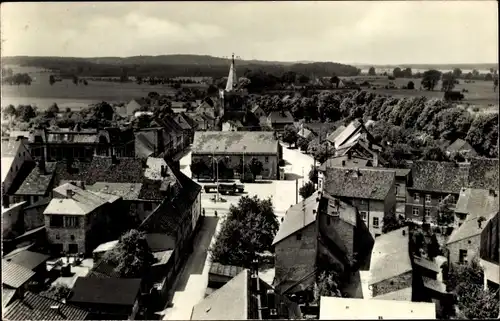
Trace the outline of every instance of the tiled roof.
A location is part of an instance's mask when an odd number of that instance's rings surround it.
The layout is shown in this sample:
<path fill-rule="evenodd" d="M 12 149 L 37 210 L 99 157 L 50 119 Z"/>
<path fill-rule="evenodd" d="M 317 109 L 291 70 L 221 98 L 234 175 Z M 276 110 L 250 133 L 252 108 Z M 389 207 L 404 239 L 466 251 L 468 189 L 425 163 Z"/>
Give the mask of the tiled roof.
<path fill-rule="evenodd" d="M 107 261 L 101 259 L 101 260 L 97 262 L 89 272 L 86 277 L 88 278 L 92 277 L 95 278 L 120 278 L 120 274 L 116 271 L 116 267 L 117 267 L 114 263 Z"/>
<path fill-rule="evenodd" d="M 268 117 L 274 125 L 274 123 L 283 124 L 293 124 L 294 120 L 294 119 L 292 115 L 289 111 L 282 112 L 278 111 L 272 111 Z"/>
<path fill-rule="evenodd" d="M 448 240 L 446 244 L 451 244 L 461 240 L 470 238 L 475 236 L 479 236 L 483 230 L 486 226 L 489 220 L 495 216 L 499 211 L 487 214 L 481 215 L 487 220 L 482 222 L 480 228 L 478 221 L 479 217 L 475 215 L 463 222 L 461 226 L 453 231 Z"/>
<path fill-rule="evenodd" d="M 173 252 L 173 250 L 167 250 L 165 251 L 153 252 L 153 255 L 156 260 L 156 262 L 151 266 L 156 266 L 163 265 L 167 264 L 169 260 L 172 256 Z"/>
<path fill-rule="evenodd" d="M 239 154 L 245 153 L 254 154 L 269 154 L 276 155 L 278 152 L 278 142 L 275 137 L 273 132 L 234 132 L 230 131 L 226 132 L 218 132 L 208 131 L 206 132 L 195 132 L 194 141 L 192 147 L 193 154 L 211 154 L 222 155 L 234 153 Z"/>
<path fill-rule="evenodd" d="M 457 164 L 450 162 L 426 161 L 413 161 L 412 168 L 413 185 L 411 188 L 416 190 L 425 191 L 447 193 L 459 193 L 461 188 L 467 185 L 467 181 L 466 172 Z"/>
<path fill-rule="evenodd" d="M 53 181 L 54 173 L 55 175 L 56 162 L 46 162 L 45 167 L 45 171 L 43 171 L 37 166 L 33 168 L 31 172 L 28 176 L 24 181 L 20 187 L 15 193 L 15 195 L 45 195 L 51 187 Z"/>
<path fill-rule="evenodd" d="M 16 292 L 16 290 L 14 289 L 10 289 L 6 287 L 2 287 L 2 310 L 6 311 L 5 310 L 5 307 L 11 302 Z"/>
<path fill-rule="evenodd" d="M 199 303 L 193 307 L 193 311 L 191 316 L 191 320 L 248 320 L 248 295 L 249 271 L 245 269 L 223 286 L 211 294 Z"/>
<path fill-rule="evenodd" d="M 17 264 L 26 268 L 32 270 L 36 268 L 40 265 L 46 262 L 50 257 L 47 255 L 40 253 L 26 250 L 11 254 L 4 256 L 4 259 L 12 263 Z"/>
<path fill-rule="evenodd" d="M 209 273 L 212 274 L 216 275 L 220 275 L 230 277 L 234 277 L 244 270 L 244 268 L 243 267 L 228 265 L 223 265 L 219 263 L 215 262 L 214 261 L 211 265 Z"/>
<path fill-rule="evenodd" d="M 391 292 L 381 295 L 376 296 L 376 300 L 386 300 L 407 301 L 411 301 L 412 299 L 412 289 L 413 288 L 410 287 Z"/>
<path fill-rule="evenodd" d="M 345 156 L 338 156 L 331 158 L 327 159 L 324 163 L 319 166 L 319 170 L 325 171 L 327 168 L 334 167 L 344 167 L 348 168 L 349 167 L 351 168 L 360 167 L 362 168 L 367 166 L 367 163 L 371 160 L 362 158 L 354 157 L 349 158 L 347 155 L 343 155 Z M 345 165 L 341 164 L 345 161 Z"/>
<path fill-rule="evenodd" d="M 308 129 L 304 127 L 300 128 L 297 134 L 302 137 L 307 138 L 311 136 L 314 136 L 314 133 Z"/>
<path fill-rule="evenodd" d="M 20 287 L 31 279 L 35 274 L 32 270 L 19 265 L 14 263 L 9 262 L 5 259 L 2 259 L 2 283 L 8 286 L 16 289 Z"/>
<path fill-rule="evenodd" d="M 84 320 L 87 318 L 88 312 L 82 309 L 42 296 L 29 292 L 28 291 L 22 300 L 17 300 L 9 306 L 5 312 L 4 317 L 7 320 Z M 58 306 L 58 310 L 51 307 Z"/>
<path fill-rule="evenodd" d="M 73 294 L 68 301 L 74 303 L 89 303 L 133 306 L 139 294 L 141 279 L 113 278 L 102 278 L 94 277 L 88 278 L 82 277 L 78 277 L 73 288 Z"/>
<path fill-rule="evenodd" d="M 47 133 L 47 143 L 68 143 L 72 144 L 79 143 L 85 144 L 94 143 L 98 143 L 98 135 L 96 131 L 91 133 L 85 132 L 75 132 L 51 131 Z"/>
<path fill-rule="evenodd" d="M 313 195 L 291 207 L 287 210 L 285 215 L 284 220 L 281 224 L 277 233 L 273 241 L 273 245 L 275 245 L 289 236 L 301 230 L 307 226 L 315 222 L 315 215 L 313 214 L 313 210 L 317 210 L 318 206 L 317 198 L 319 194 L 318 194 L 317 190 Z"/>
<path fill-rule="evenodd" d="M 71 190 L 73 195 L 69 198 L 62 198 L 54 197 L 45 210 L 43 214 L 64 214 L 85 215 L 90 213 L 99 207 L 107 203 L 110 199 L 89 191 L 80 188 L 70 183 L 66 183 L 54 189 L 54 192 L 66 197 L 69 190 Z"/>
<path fill-rule="evenodd" d="M 179 114 L 173 116 L 173 120 L 184 130 L 190 130 L 192 129 L 188 122 Z"/>
<path fill-rule="evenodd" d="M 2 182 L 4 182 L 7 177 L 8 173 L 10 172 L 11 168 L 14 163 L 15 158 L 10 156 L 2 156 L 1 159 L 1 168 Z"/>
<path fill-rule="evenodd" d="M 93 253 L 104 252 L 106 252 L 113 249 L 114 248 L 118 245 L 119 240 L 113 240 L 115 241 L 111 241 L 98 245 L 93 251 Z"/>
<path fill-rule="evenodd" d="M 447 147 L 446 151 L 451 152 L 469 151 L 473 151 L 475 152 L 473 147 L 467 142 L 464 140 L 460 139 L 456 139 L 454 142 Z"/>
<path fill-rule="evenodd" d="M 381 319 L 436 319 L 436 310 L 435 303 L 386 300 L 350 298 L 328 297 L 322 296 L 320 300 L 320 320 L 329 320 L 334 319 L 353 320 L 364 319 L 368 320 Z"/>
<path fill-rule="evenodd" d="M 379 170 L 375 168 L 366 169 L 359 169 L 329 168 L 326 172 L 326 177 L 325 188 L 326 192 L 333 196 L 340 197 L 347 197 L 380 200 L 384 200 L 389 193 L 395 182 L 395 172 L 389 171 Z"/>
<path fill-rule="evenodd" d="M 142 185 L 141 183 L 117 183 L 101 182 L 97 182 L 92 185 L 87 185 L 85 188 L 90 191 L 95 192 L 99 192 L 117 196 L 121 197 L 125 200 L 139 200 L 139 195 L 141 191 Z"/>
<path fill-rule="evenodd" d="M 335 138 L 334 143 L 335 147 L 338 148 L 356 132 L 362 125 L 363 124 L 358 121 L 360 120 L 354 120 Z"/>
<path fill-rule="evenodd" d="M 148 233 L 146 234 L 146 238 L 149 248 L 154 252 L 160 252 L 173 249 L 172 239 L 171 236 L 167 235 L 163 233 Z"/>
<path fill-rule="evenodd" d="M 149 137 L 143 133 L 138 133 L 136 134 L 135 139 L 135 145 L 136 157 L 141 158 L 146 158 L 154 154 L 155 150 L 156 150 L 154 142 L 150 140 L 150 137 Z"/>
<path fill-rule="evenodd" d="M 496 190 L 494 194 L 490 194 L 490 190 L 465 188 L 462 188 L 460 192 L 459 197 L 457 203 L 455 207 L 455 212 L 460 213 L 470 214 L 469 218 L 476 217 L 496 211 L 499 209 L 499 194 Z"/>
<path fill-rule="evenodd" d="M 21 165 L 17 173 L 8 190 L 3 190 L 2 193 L 6 193 L 10 195 L 13 195 L 20 187 L 29 175 L 33 169 L 36 165 L 36 163 L 32 161 L 24 161 Z M 5 179 L 7 172 L 3 172 L 3 168 L 2 169 L 2 179 Z M 3 162 L 5 158 L 3 156 L 2 158 L 2 167 L 4 166 Z"/>
<path fill-rule="evenodd" d="M 333 144 L 335 141 L 335 140 L 346 128 L 346 127 L 342 125 L 338 127 L 333 133 L 329 134 L 326 138 L 326 140 Z"/>
<path fill-rule="evenodd" d="M 402 274 L 411 271 L 412 269 L 409 253 L 409 235 L 408 228 L 405 227 L 400 229 L 383 234 L 375 239 L 375 243 L 373 247 L 369 274 L 370 276 L 369 284 L 374 284 Z M 403 231 L 405 232 L 403 236 Z"/>
<path fill-rule="evenodd" d="M 499 190 L 499 159 L 475 158 L 470 161 L 468 181 L 468 187 L 472 188 L 491 189 L 495 190 Z"/>

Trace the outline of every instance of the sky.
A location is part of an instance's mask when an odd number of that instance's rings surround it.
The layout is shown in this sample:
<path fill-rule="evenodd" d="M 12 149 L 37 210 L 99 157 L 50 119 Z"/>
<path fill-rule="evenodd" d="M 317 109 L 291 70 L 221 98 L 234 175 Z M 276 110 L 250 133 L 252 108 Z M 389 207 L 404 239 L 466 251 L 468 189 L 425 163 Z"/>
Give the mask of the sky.
<path fill-rule="evenodd" d="M 2 56 L 18 55 L 88 57 L 178 54 L 198 54 L 226 57 L 233 53 L 245 60 L 254 59 L 274 61 L 330 61 L 342 63 L 382 64 L 430 64 L 491 63 L 498 62 L 498 10 L 496 1 L 354 1 L 238 2 L 189 2 L 71 2 L 2 3 L 0 16 L 1 20 Z"/>

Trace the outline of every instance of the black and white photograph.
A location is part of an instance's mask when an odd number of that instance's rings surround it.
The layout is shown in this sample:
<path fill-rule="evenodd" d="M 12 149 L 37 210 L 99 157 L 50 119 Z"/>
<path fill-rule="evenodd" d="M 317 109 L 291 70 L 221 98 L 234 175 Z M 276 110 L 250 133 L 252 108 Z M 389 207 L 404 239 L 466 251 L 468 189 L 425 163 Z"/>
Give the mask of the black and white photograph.
<path fill-rule="evenodd" d="M 499 78 L 499 5 L 495 0 L 445 1 L 281 1 L 3 2 L 0 6 L 1 64 L 2 320 L 373 320 L 392 319 L 437 320 L 500 319 Z"/>

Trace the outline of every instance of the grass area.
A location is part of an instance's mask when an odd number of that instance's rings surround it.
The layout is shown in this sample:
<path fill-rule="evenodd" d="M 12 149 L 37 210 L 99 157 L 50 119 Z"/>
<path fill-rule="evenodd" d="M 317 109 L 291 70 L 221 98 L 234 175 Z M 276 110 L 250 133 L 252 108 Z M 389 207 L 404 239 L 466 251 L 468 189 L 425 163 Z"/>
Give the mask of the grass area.
<path fill-rule="evenodd" d="M 359 84 L 367 80 L 371 84 L 369 91 L 375 92 L 381 94 L 391 95 L 397 97 L 424 96 L 428 98 L 437 98 L 442 99 L 444 94 L 440 91 L 441 85 L 439 82 L 434 91 L 419 90 L 421 83 L 421 79 L 398 78 L 394 80 L 390 80 L 384 76 L 357 76 L 348 78 L 355 81 Z M 463 79 L 460 79 L 460 84 L 456 85 L 454 90 L 461 91 L 464 89 L 468 90 L 468 93 L 464 93 L 465 98 L 462 102 L 464 105 L 468 103 L 475 106 L 481 107 L 481 109 L 494 110 L 498 111 L 498 101 L 499 97 L 498 92 L 493 92 L 493 82 L 477 80 L 473 83 L 465 83 Z M 416 90 L 399 89 L 404 85 L 407 85 L 410 80 L 414 82 Z M 386 89 L 382 88 L 391 82 L 392 81 L 398 89 Z M 372 86 L 379 87 L 374 90 L 373 91 Z M 495 108 L 491 108 L 490 104 L 496 106 Z"/>

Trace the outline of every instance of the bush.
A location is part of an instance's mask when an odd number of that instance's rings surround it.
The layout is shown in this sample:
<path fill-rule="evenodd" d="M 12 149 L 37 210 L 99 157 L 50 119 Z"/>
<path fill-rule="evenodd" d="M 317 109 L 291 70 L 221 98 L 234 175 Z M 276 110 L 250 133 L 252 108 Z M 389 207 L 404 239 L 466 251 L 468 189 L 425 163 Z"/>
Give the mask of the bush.
<path fill-rule="evenodd" d="M 286 164 L 284 159 L 280 159 L 278 163 L 279 167 L 284 167 Z"/>
<path fill-rule="evenodd" d="M 413 90 L 414 88 L 415 90 L 415 85 L 413 81 L 409 81 L 407 85 L 407 89 Z"/>

